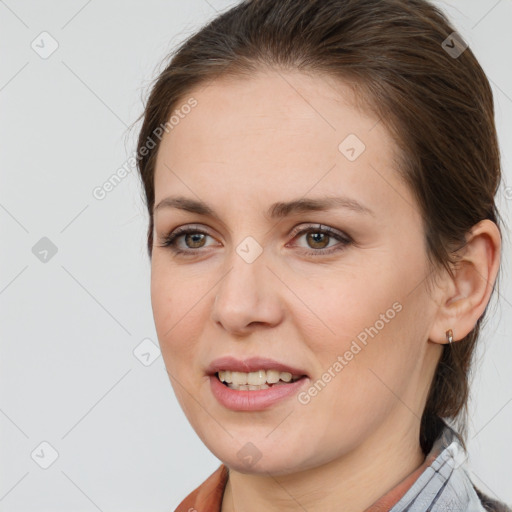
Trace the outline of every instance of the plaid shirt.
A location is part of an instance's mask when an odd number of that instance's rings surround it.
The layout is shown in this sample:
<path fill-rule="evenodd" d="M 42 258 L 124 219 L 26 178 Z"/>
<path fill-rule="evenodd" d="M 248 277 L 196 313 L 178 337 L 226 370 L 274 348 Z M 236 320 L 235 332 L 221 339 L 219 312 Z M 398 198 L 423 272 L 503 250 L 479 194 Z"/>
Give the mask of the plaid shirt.
<path fill-rule="evenodd" d="M 443 430 L 426 459 L 432 461 L 395 505 L 388 511 L 395 512 L 483 512 L 491 511 L 504 512 L 512 512 L 506 504 L 492 499 L 474 486 L 464 466 L 467 455 L 459 441 L 456 432 L 446 424 Z"/>

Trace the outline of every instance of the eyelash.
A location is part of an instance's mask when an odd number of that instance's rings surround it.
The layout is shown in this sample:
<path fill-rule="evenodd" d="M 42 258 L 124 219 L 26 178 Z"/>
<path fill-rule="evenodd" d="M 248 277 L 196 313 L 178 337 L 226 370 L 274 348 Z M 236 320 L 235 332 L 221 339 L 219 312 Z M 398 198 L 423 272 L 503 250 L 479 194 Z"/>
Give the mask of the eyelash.
<path fill-rule="evenodd" d="M 328 227 L 322 228 L 321 224 L 306 228 L 294 233 L 293 238 L 310 233 L 322 233 L 341 242 L 341 247 L 335 246 L 328 249 L 321 249 L 310 251 L 304 251 L 307 256 L 326 256 L 343 250 L 354 241 L 348 235 L 342 234 Z M 167 247 L 176 254 L 180 254 L 188 256 L 193 256 L 203 251 L 201 249 L 191 249 L 183 250 L 178 248 L 176 242 L 181 236 L 189 234 L 203 234 L 210 237 L 209 233 L 197 228 L 185 227 L 183 228 L 178 228 L 173 232 L 163 237 L 160 247 Z"/>

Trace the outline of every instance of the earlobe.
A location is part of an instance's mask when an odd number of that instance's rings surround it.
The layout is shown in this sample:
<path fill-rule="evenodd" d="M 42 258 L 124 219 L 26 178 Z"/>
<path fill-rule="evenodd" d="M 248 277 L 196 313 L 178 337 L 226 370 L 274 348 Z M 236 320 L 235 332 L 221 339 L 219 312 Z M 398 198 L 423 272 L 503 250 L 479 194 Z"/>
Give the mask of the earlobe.
<path fill-rule="evenodd" d="M 492 221 L 485 219 L 477 224 L 471 229 L 466 238 L 466 243 L 458 255 L 459 259 L 454 269 L 453 278 L 447 275 L 446 279 L 450 281 L 444 289 L 444 294 L 439 304 L 438 313 L 431 331 L 429 339 L 437 343 L 449 343 L 451 338 L 453 343 L 461 340 L 472 330 L 483 313 L 489 301 L 499 268 L 501 245 L 501 238 L 498 227 Z"/>

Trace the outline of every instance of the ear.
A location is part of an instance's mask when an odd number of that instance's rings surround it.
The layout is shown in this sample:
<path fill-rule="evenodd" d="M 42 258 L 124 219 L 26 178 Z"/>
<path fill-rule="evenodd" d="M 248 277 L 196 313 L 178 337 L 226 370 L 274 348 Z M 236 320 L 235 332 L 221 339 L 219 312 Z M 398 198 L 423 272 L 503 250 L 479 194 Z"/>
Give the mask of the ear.
<path fill-rule="evenodd" d="M 436 301 L 438 309 L 429 337 L 431 341 L 442 344 L 448 343 L 446 331 L 452 329 L 454 343 L 462 339 L 472 330 L 488 304 L 500 265 L 501 239 L 499 230 L 495 223 L 486 219 L 476 224 L 469 232 L 466 237 L 466 244 L 459 252 L 459 262 L 455 265 L 453 278 L 446 272 Z"/>

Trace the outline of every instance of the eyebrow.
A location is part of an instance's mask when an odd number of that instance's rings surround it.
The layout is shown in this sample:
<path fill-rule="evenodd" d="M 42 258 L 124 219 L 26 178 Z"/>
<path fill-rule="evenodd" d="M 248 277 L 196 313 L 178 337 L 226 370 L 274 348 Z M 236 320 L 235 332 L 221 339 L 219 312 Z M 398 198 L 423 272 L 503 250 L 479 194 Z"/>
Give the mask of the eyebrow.
<path fill-rule="evenodd" d="M 353 199 L 345 196 L 327 196 L 318 198 L 303 198 L 292 200 L 288 202 L 277 202 L 272 204 L 267 211 L 266 217 L 270 219 L 281 219 L 294 214 L 317 211 L 325 211 L 336 208 L 341 208 L 350 210 L 367 215 L 375 216 L 375 212 Z M 153 212 L 154 213 L 165 208 L 174 208 L 201 215 L 219 218 L 219 217 L 213 208 L 204 202 L 181 196 L 170 196 L 162 200 L 154 207 Z"/>

